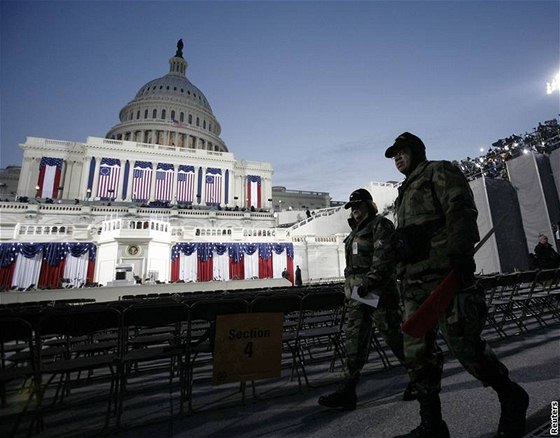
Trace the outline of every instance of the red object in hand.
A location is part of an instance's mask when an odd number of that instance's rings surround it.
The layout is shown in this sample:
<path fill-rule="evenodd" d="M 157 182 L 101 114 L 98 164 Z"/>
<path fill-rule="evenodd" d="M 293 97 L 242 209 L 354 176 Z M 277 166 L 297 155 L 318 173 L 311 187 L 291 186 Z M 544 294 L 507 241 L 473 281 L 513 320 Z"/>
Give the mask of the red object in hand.
<path fill-rule="evenodd" d="M 422 338 L 431 329 L 436 325 L 438 321 L 446 312 L 456 293 L 461 288 L 452 270 L 445 278 L 431 293 L 428 297 L 419 307 L 408 320 L 401 325 L 401 331 L 409 335 L 418 338 Z"/>

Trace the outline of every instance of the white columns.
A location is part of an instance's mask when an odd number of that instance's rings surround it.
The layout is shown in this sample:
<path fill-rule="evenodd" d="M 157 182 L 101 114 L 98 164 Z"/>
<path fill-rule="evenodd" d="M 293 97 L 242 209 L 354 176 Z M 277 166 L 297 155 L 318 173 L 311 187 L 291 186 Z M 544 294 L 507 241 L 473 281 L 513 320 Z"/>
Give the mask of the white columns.
<path fill-rule="evenodd" d="M 92 196 L 92 192 L 89 193 L 89 197 L 87 192 L 91 160 L 93 157 L 89 156 L 85 156 L 83 160 L 83 169 L 80 186 L 80 192 L 79 197 L 82 198 L 87 199 Z"/>
<path fill-rule="evenodd" d="M 100 167 L 101 157 L 96 157 L 95 170 L 93 179 L 92 192 L 92 196 L 97 197 L 98 195 L 97 193 L 99 181 L 99 173 Z"/>

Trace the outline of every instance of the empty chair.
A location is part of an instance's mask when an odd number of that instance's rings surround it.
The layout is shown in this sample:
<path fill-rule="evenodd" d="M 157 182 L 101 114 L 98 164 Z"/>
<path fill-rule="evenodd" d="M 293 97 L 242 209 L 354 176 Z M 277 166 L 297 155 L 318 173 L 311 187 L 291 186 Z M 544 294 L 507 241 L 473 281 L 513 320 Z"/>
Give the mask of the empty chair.
<path fill-rule="evenodd" d="M 57 308 L 42 314 L 37 326 L 35 340 L 37 347 L 37 384 L 38 388 L 37 427 L 41 431 L 44 426 L 43 422 L 45 401 L 48 394 L 49 385 L 53 382 L 56 376 L 61 376 L 55 393 L 52 397 L 53 403 L 57 402 L 58 396 L 69 395 L 70 384 L 84 388 L 88 387 L 93 391 L 97 391 L 104 396 L 109 395 L 105 423 L 106 428 L 114 399 L 117 373 L 115 367 L 118 357 L 116 342 L 106 344 L 98 341 L 97 336 L 108 331 L 117 331 L 119 327 L 120 315 L 118 311 L 109 307 L 95 306 Z M 50 346 L 49 341 L 55 338 L 62 339 L 64 343 L 55 347 Z M 91 374 L 94 370 L 99 371 L 99 381 L 92 385 Z M 100 385 L 100 381 L 108 381 L 109 386 L 108 390 Z M 87 372 L 87 378 L 80 379 L 81 372 Z M 51 349 L 55 349 L 57 354 L 52 353 Z"/>
<path fill-rule="evenodd" d="M 496 331 L 501 338 L 508 336 L 504 328 L 504 327 L 508 319 L 511 319 L 512 314 L 510 310 L 513 304 L 513 300 L 512 300 L 517 288 L 519 275 L 518 273 L 511 273 L 498 276 L 495 283 L 495 291 L 491 301 L 488 307 L 487 321 Z"/>
<path fill-rule="evenodd" d="M 21 409 L 12 409 L 16 414 L 6 418 L 1 418 L 3 423 L 8 422 L 10 418 L 15 417 L 11 435 L 15 435 L 22 417 L 27 410 L 32 399 L 35 394 L 33 382 L 36 369 L 36 358 L 34 354 L 33 337 L 33 330 L 31 324 L 23 319 L 11 316 L 0 316 L 0 353 L 2 357 L 0 369 L 0 399 L 2 408 L 6 408 L 10 405 L 18 403 L 17 394 L 24 394 L 27 389 L 28 394 L 21 405 Z M 11 360 L 13 353 L 21 350 L 25 350 L 29 353 L 28 358 L 25 362 Z M 14 398 L 9 396 L 14 388 L 16 388 Z M 29 386 L 25 387 L 22 385 L 27 381 L 31 382 Z"/>
<path fill-rule="evenodd" d="M 532 317 L 542 326 L 546 325 L 539 312 L 536 312 L 535 302 L 538 301 L 535 292 L 538 291 L 537 271 L 533 270 L 519 273 L 517 289 L 515 294 L 512 298 L 512 305 L 510 310 L 517 322 L 517 324 L 521 330 L 527 330 L 526 324 L 529 320 L 529 317 Z"/>
<path fill-rule="evenodd" d="M 560 318 L 560 310 L 559 306 L 560 290 L 558 290 L 558 283 L 560 280 L 560 269 L 546 269 L 538 272 L 536 276 L 534 290 L 527 310 L 529 316 L 534 316 L 541 325 L 547 325 L 545 318 L 548 315 L 551 319 Z"/>
<path fill-rule="evenodd" d="M 336 290 L 325 290 L 325 291 L 309 293 L 302 298 L 300 320 L 297 337 L 297 346 L 299 354 L 298 364 L 307 385 L 311 386 L 306 369 L 307 362 L 313 360 L 313 354 L 324 354 L 330 351 L 332 356 L 330 368 L 332 371 L 337 357 L 342 364 L 343 358 L 342 330 L 345 313 L 345 297 L 343 292 Z"/>
<path fill-rule="evenodd" d="M 152 382 L 158 383 L 158 375 L 163 371 L 167 373 L 166 384 L 169 388 L 169 399 L 171 416 L 173 413 L 173 405 L 172 390 L 174 377 L 178 377 L 180 410 L 182 413 L 185 396 L 186 369 L 184 364 L 186 353 L 183 332 L 187 327 L 189 315 L 188 307 L 180 303 L 166 301 L 160 302 L 152 300 L 135 304 L 125 309 L 122 313 L 121 353 L 119 367 L 119 384 L 117 418 L 117 426 L 120 423 L 123 411 L 124 400 L 130 390 L 130 379 L 135 376 L 141 376 L 141 384 L 139 390 L 145 389 L 148 376 L 152 374 Z"/>

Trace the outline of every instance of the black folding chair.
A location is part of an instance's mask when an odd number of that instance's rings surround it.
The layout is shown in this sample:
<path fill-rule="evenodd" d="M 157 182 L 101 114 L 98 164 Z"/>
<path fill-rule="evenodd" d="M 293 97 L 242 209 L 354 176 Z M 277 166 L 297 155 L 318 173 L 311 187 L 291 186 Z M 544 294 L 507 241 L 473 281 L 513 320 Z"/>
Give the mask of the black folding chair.
<path fill-rule="evenodd" d="M 99 306 L 85 306 L 62 308 L 44 313 L 38 323 L 35 339 L 37 350 L 37 384 L 38 388 L 36 417 L 37 425 L 37 430 L 44 430 L 44 411 L 45 399 L 49 385 L 53 382 L 56 376 L 60 376 L 59 384 L 53 397 L 52 404 L 56 403 L 58 396 L 70 395 L 70 384 L 79 385 L 84 388 L 89 385 L 91 390 L 95 389 L 105 395 L 107 390 L 100 387 L 100 382 L 109 379 L 109 398 L 105 420 L 104 429 L 107 427 L 112 404 L 115 400 L 115 389 L 117 380 L 116 365 L 118 359 L 117 342 L 106 343 L 98 341 L 97 336 L 112 331 L 118 331 L 120 315 L 118 311 L 109 307 Z M 100 372 L 95 385 L 91 385 L 92 381 L 91 376 L 94 369 Z M 50 343 L 53 339 L 62 340 L 62 344 L 52 347 Z M 87 379 L 79 379 L 80 374 L 86 370 L 88 374 Z M 72 383 L 72 377 L 76 378 Z"/>
<path fill-rule="evenodd" d="M 508 320 L 512 320 L 513 298 L 517 290 L 519 275 L 518 273 L 512 273 L 510 274 L 505 274 L 497 277 L 495 285 L 495 291 L 492 299 L 488 307 L 487 320 L 496 331 L 501 338 L 508 336 L 504 328 L 504 327 Z"/>
<path fill-rule="evenodd" d="M 2 357 L 0 372 L 0 396 L 2 409 L 8 411 L 8 407 L 19 403 L 9 395 L 9 389 L 17 388 L 15 394 L 21 394 L 29 392 L 19 412 L 17 408 L 9 411 L 8 415 L 0 417 L 4 425 L 14 417 L 15 419 L 10 436 L 14 436 L 24 415 L 27 411 L 33 397 L 36 393 L 34 384 L 34 378 L 36 370 L 36 357 L 34 353 L 33 336 L 33 330 L 31 324 L 23 319 L 17 317 L 4 315 L 0 317 L 0 353 Z M 12 360 L 13 353 L 25 350 L 30 354 L 25 362 Z M 27 381 L 31 382 L 29 386 L 24 386 Z"/>
<path fill-rule="evenodd" d="M 528 316 L 534 316 L 541 325 L 547 325 L 544 317 L 550 314 L 550 319 L 560 319 L 559 299 L 560 297 L 560 291 L 558 288 L 558 283 L 560 280 L 560 269 L 546 269 L 538 272 L 535 279 L 535 287 L 527 310 Z"/>
<path fill-rule="evenodd" d="M 119 427 L 123 411 L 123 406 L 130 377 L 135 376 L 142 376 L 142 387 L 145 387 L 147 375 L 151 372 L 157 384 L 157 375 L 164 371 L 168 371 L 167 383 L 169 390 L 170 418 L 173 417 L 173 378 L 178 375 L 180 395 L 179 399 L 180 405 L 179 411 L 183 413 L 183 403 L 185 398 L 186 378 L 186 369 L 184 365 L 186 351 L 184 333 L 188 324 L 189 312 L 188 307 L 183 304 L 169 301 L 159 302 L 154 299 L 133 305 L 122 311 L 121 340 L 118 380 L 119 385 L 116 422 Z"/>
<path fill-rule="evenodd" d="M 304 377 L 307 386 L 311 386 L 306 369 L 306 352 L 309 360 L 313 359 L 313 351 L 320 355 L 332 350 L 332 356 L 329 371 L 333 370 L 337 357 L 343 364 L 343 348 L 342 337 L 345 312 L 345 296 L 343 292 L 338 290 L 326 290 L 318 292 L 309 293 L 302 298 L 299 326 L 296 341 L 299 356 L 298 365 Z"/>
<path fill-rule="evenodd" d="M 516 292 L 512 299 L 513 300 L 512 313 L 514 313 L 520 327 L 521 327 L 527 331 L 526 322 L 529 322 L 529 318 L 532 317 L 541 326 L 547 326 L 539 311 L 538 313 L 536 304 L 541 302 L 541 296 L 539 292 L 539 279 L 538 281 L 539 272 L 535 271 L 526 271 L 519 274 L 517 291 Z"/>

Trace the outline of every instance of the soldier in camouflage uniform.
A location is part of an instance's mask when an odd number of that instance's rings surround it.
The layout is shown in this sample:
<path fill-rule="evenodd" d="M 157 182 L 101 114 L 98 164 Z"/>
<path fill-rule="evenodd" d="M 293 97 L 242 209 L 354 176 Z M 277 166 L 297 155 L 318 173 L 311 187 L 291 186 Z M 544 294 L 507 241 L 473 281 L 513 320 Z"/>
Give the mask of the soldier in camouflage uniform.
<path fill-rule="evenodd" d="M 346 261 L 345 276 L 345 287 L 347 315 L 346 338 L 345 346 L 346 356 L 344 367 L 344 380 L 336 392 L 319 398 L 319 405 L 332 408 L 355 409 L 357 400 L 356 387 L 362 369 L 368 357 L 372 332 L 374 323 L 386 342 L 400 361 L 404 364 L 403 339 L 400 329 L 402 315 L 396 283 L 394 263 L 387 258 L 394 227 L 391 221 L 377 214 L 377 209 L 369 192 L 364 189 L 358 189 L 351 194 L 349 202 L 345 205 L 346 209 L 351 208 L 351 216 L 349 220 L 352 230 L 344 241 Z M 373 292 L 380 297 L 377 308 L 362 303 L 350 298 L 354 288 L 360 296 L 366 296 L 369 292 Z M 405 399 L 413 399 L 412 388 L 405 390 Z"/>
<path fill-rule="evenodd" d="M 438 322 L 439 328 L 448 346 L 468 372 L 482 382 L 484 386 L 491 386 L 497 393 L 502 408 L 497 437 L 522 437 L 529 397 L 521 387 L 509 379 L 507 369 L 497 358 L 489 346 L 480 336 L 486 317 L 485 293 L 475 283 L 474 245 L 479 239 L 476 219 L 478 214 L 468 182 L 457 167 L 446 161 L 427 161 L 423 142 L 415 135 L 404 132 L 385 153 L 386 158 L 394 158 L 397 169 L 406 176 L 396 201 L 397 227 L 393 241 L 398 262 L 397 274 L 403 283 L 404 315 L 406 321 L 452 269 L 460 287 L 446 313 Z M 420 339 L 404 334 L 404 353 L 411 380 L 415 381 L 420 407 L 421 424 L 410 433 L 400 437 L 424 437 L 428 438 L 449 437 L 447 426 L 442 418 L 439 394 L 441 388 L 442 356 L 436 342 L 437 326 Z"/>

